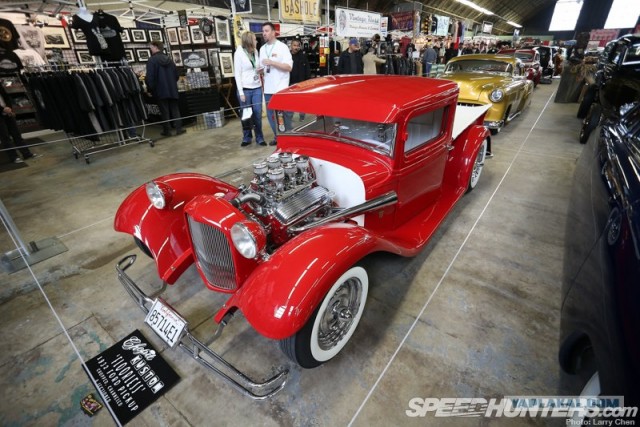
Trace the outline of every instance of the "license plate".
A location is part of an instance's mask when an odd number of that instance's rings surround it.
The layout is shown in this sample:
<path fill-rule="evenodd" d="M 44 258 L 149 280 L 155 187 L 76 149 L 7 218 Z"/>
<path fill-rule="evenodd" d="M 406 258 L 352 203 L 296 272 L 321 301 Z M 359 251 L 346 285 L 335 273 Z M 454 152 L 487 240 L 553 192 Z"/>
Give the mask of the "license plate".
<path fill-rule="evenodd" d="M 145 318 L 145 322 L 153 329 L 156 334 L 172 348 L 179 342 L 186 327 L 187 322 L 161 299 L 156 299 L 153 305 Z"/>

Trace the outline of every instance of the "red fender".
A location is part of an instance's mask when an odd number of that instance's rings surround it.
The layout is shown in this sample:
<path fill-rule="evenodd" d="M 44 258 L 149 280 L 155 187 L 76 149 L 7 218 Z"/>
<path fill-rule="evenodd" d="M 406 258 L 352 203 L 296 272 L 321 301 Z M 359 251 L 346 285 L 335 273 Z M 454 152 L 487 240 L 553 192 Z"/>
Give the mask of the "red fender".
<path fill-rule="evenodd" d="M 480 147 L 485 138 L 490 138 L 490 133 L 488 129 L 482 125 L 484 118 L 484 114 L 476 120 L 476 124 L 470 126 L 457 137 L 453 144 L 454 148 L 447 162 L 444 182 L 453 184 L 458 191 L 465 192 L 467 188 L 474 163 Z"/>
<path fill-rule="evenodd" d="M 194 261 L 191 250 L 191 246 L 184 214 L 184 208 L 190 200 L 199 195 L 204 194 L 226 193 L 225 198 L 232 199 L 237 193 L 237 189 L 230 185 L 205 175 L 190 173 L 179 173 L 160 177 L 152 181 L 159 183 L 163 183 L 171 189 L 171 195 L 167 206 L 163 209 L 158 209 L 153 206 L 148 199 L 144 185 L 133 191 L 121 204 L 115 216 L 114 227 L 116 231 L 127 233 L 140 239 L 149 249 L 155 260 L 160 277 L 169 284 L 173 284 Z"/>
<path fill-rule="evenodd" d="M 219 323 L 227 312 L 240 309 L 247 320 L 257 332 L 269 338 L 279 340 L 292 336 L 303 327 L 335 281 L 349 268 L 368 254 L 381 250 L 393 252 L 391 244 L 357 225 L 343 223 L 322 226 L 304 233 L 291 240 L 278 249 L 269 259 L 254 270 L 240 289 L 227 302 L 215 316 L 215 321 Z"/>

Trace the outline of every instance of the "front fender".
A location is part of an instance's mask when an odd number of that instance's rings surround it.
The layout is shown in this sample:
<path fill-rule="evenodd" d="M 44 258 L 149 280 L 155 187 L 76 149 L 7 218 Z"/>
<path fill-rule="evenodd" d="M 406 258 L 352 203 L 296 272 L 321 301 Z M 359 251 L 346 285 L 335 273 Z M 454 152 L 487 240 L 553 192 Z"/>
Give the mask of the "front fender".
<path fill-rule="evenodd" d="M 136 189 L 122 202 L 115 216 L 114 226 L 115 230 L 129 234 L 137 238 L 145 244 L 150 251 L 156 263 L 159 275 L 163 281 L 173 284 L 177 279 L 194 261 L 188 234 L 188 229 L 184 214 L 184 208 L 188 202 L 198 195 L 207 194 L 224 193 L 226 198 L 231 199 L 237 194 L 237 188 L 206 175 L 191 173 L 179 173 L 158 177 L 154 182 L 166 184 L 172 191 L 170 201 L 164 209 L 158 209 L 153 206 L 148 199 L 144 185 Z"/>
<path fill-rule="evenodd" d="M 368 254 L 382 250 L 393 251 L 390 244 L 383 239 L 356 225 L 343 223 L 324 226 L 313 229 L 294 238 L 278 249 L 268 260 L 255 269 L 237 293 L 233 295 L 215 316 L 215 321 L 219 323 L 227 312 L 240 309 L 247 320 L 257 332 L 269 338 L 279 340 L 292 336 L 304 326 L 335 281 L 349 268 Z"/>

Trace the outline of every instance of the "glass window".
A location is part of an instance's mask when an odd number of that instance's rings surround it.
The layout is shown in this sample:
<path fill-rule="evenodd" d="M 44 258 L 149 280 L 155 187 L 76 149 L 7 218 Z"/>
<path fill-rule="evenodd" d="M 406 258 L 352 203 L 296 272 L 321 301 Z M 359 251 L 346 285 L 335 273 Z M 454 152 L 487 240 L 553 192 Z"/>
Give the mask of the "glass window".
<path fill-rule="evenodd" d="M 479 72 L 502 73 L 510 74 L 512 70 L 511 66 L 508 62 L 492 60 L 483 60 L 467 59 L 465 60 L 461 60 L 453 61 L 447 64 L 445 69 L 445 73 L 456 72 Z"/>
<path fill-rule="evenodd" d="M 637 0 L 614 0 L 603 28 L 608 29 L 633 28 L 636 24 L 640 10 L 640 2 Z"/>
<path fill-rule="evenodd" d="M 417 147 L 425 145 L 437 138 L 441 133 L 443 118 L 445 109 L 441 108 L 415 117 L 408 122 L 407 131 L 408 134 L 404 149 L 405 153 Z"/>
<path fill-rule="evenodd" d="M 583 5 L 583 0 L 558 0 L 555 6 L 553 15 L 550 24 L 549 31 L 572 31 L 574 30 Z"/>

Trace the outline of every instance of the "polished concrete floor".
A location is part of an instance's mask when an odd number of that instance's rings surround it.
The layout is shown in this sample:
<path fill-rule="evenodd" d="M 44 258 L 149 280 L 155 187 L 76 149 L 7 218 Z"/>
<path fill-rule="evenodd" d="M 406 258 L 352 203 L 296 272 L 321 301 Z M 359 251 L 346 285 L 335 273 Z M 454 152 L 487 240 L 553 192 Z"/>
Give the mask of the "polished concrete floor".
<path fill-rule="evenodd" d="M 106 409 L 91 419 L 80 411 L 79 400 L 93 390 L 73 347 L 87 360 L 136 329 L 143 331 L 182 378 L 178 384 L 129 424 L 135 426 L 282 425 L 286 426 L 505 425 L 565 425 L 564 420 L 488 418 L 410 418 L 405 414 L 411 398 L 546 396 L 573 394 L 563 383 L 557 361 L 561 279 L 567 203 L 575 161 L 583 147 L 576 142 L 580 123 L 575 117 L 576 104 L 553 104 L 558 82 L 537 87 L 531 107 L 493 139 L 494 158 L 487 161 L 478 187 L 460 201 L 423 252 L 413 259 L 381 254 L 366 260 L 372 282 L 364 316 L 350 343 L 338 357 L 317 369 L 303 370 L 291 365 L 275 343 L 257 335 L 239 315 L 212 347 L 253 377 L 264 378 L 282 365 L 291 369 L 286 388 L 269 400 L 257 402 L 244 396 L 178 350 L 166 349 L 143 322 L 143 315 L 118 282 L 113 265 L 126 254 L 140 253 L 129 236 L 113 231 L 114 212 L 133 188 L 159 175 L 179 171 L 193 171 L 214 175 L 250 165 L 253 159 L 271 153 L 270 147 L 240 147 L 239 121 L 229 121 L 223 128 L 203 131 L 190 128 L 186 135 L 156 140 L 156 146 L 130 146 L 93 156 L 90 166 L 72 156 L 70 143 L 62 141 L 33 148 L 45 156 L 29 161 L 26 168 L 0 173 L 0 196 L 26 241 L 58 237 L 70 250 L 12 275 L 0 271 L 0 390 L 0 426 L 113 425 Z M 226 297 L 206 290 L 193 268 L 166 292 L 166 299 L 189 319 L 199 337 L 210 337 L 214 329 L 211 318 Z M 133 278 L 150 286 L 159 284 L 152 261 L 141 255 L 130 271 Z M 5 229 L 0 231 L 0 253 L 14 248 Z"/>

